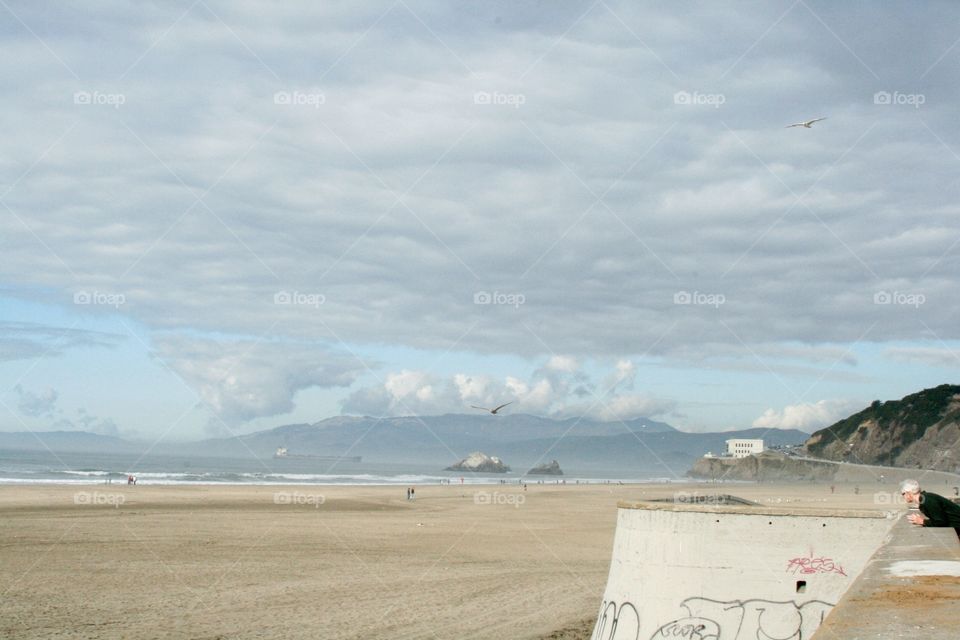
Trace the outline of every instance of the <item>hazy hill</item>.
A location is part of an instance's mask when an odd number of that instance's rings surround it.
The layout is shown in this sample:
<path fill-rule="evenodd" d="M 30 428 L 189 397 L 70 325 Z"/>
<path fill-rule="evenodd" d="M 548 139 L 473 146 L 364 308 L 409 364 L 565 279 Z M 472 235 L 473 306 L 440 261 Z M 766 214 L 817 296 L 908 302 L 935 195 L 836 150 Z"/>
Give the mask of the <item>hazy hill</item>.
<path fill-rule="evenodd" d="M 277 447 L 285 447 L 292 453 L 334 455 L 360 455 L 385 461 L 434 460 L 447 462 L 451 455 L 481 450 L 494 455 L 513 448 L 509 445 L 523 442 L 587 436 L 601 438 L 626 434 L 679 433 L 676 429 L 662 422 L 641 419 L 612 423 L 574 419 L 556 420 L 523 414 L 496 415 L 470 414 L 446 414 L 438 416 L 376 418 L 372 417 L 333 417 L 316 423 L 286 425 L 233 438 L 223 438 L 196 443 L 195 448 L 238 454 L 253 452 L 259 455 L 273 452 Z"/>
<path fill-rule="evenodd" d="M 805 444 L 810 455 L 827 459 L 894 466 L 915 467 L 956 472 L 960 470 L 960 385 L 945 384 L 906 396 L 900 400 L 882 402 L 878 400 L 863 410 L 813 434 Z"/>
<path fill-rule="evenodd" d="M 801 444 L 809 435 L 800 431 L 753 429 L 716 433 L 685 433 L 657 420 L 638 419 L 622 422 L 602 422 L 584 419 L 556 420 L 522 414 L 491 415 L 478 413 L 415 417 L 334 417 L 311 424 L 292 424 L 235 437 L 203 440 L 186 444 L 138 443 L 78 432 L 55 432 L 39 434 L 52 450 L 102 453 L 138 451 L 150 446 L 153 453 L 190 457 L 270 457 L 278 447 L 286 447 L 291 454 L 362 456 L 365 462 L 437 465 L 438 470 L 453 464 L 475 450 L 501 458 L 516 470 L 530 467 L 556 458 L 564 469 L 679 476 L 707 451 L 722 452 L 727 438 L 763 437 L 768 445 Z M 30 433 L 0 435 L 0 449 L 44 449 L 43 445 Z"/>
<path fill-rule="evenodd" d="M 729 438 L 764 437 L 770 445 L 801 444 L 809 434 L 798 431 L 755 429 L 718 433 L 684 433 L 662 422 L 640 419 L 623 422 L 600 422 L 582 419 L 555 420 L 522 414 L 498 415 L 447 414 L 438 416 L 383 418 L 359 417 L 338 417 L 311 424 L 288 425 L 239 437 L 204 441 L 193 445 L 194 450 L 233 455 L 270 455 L 277 447 L 286 447 L 290 453 L 363 456 L 367 462 L 410 462 L 448 465 L 476 450 L 502 458 L 507 464 L 519 468 L 555 458 L 565 467 L 572 465 L 597 469 L 634 469 L 671 475 L 682 475 L 695 459 L 710 450 L 717 452 L 725 449 L 724 441 Z"/>
<path fill-rule="evenodd" d="M 60 452 L 94 453 L 99 452 L 124 452 L 134 450 L 138 445 L 113 436 L 107 436 L 81 431 L 48 431 L 44 432 L 0 432 L 0 449 L 21 450 L 50 450 Z"/>

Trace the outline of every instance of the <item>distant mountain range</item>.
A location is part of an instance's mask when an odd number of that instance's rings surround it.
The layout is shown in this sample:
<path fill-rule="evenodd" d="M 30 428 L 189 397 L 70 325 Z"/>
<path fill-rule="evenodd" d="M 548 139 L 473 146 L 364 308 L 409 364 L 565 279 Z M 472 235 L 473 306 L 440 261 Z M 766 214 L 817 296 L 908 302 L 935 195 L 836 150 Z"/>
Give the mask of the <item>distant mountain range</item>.
<path fill-rule="evenodd" d="M 33 451 L 50 450 L 56 452 L 94 453 L 99 452 L 125 452 L 145 449 L 142 443 L 128 441 L 115 437 L 80 431 L 48 431 L 44 432 L 0 432 L 0 449 Z"/>
<path fill-rule="evenodd" d="M 883 402 L 878 400 L 863 410 L 813 434 L 804 445 L 810 455 L 832 460 L 960 472 L 960 385 L 945 384 L 905 396 L 903 399 Z"/>
<path fill-rule="evenodd" d="M 697 434 L 681 432 L 665 423 L 647 419 L 638 419 L 622 422 L 601 422 L 576 418 L 557 420 L 522 414 L 497 415 L 447 414 L 439 416 L 383 418 L 361 417 L 336 417 L 313 424 L 288 425 L 235 438 L 227 438 L 197 443 L 196 448 L 228 452 L 232 455 L 268 455 L 281 446 L 293 453 L 361 456 L 368 462 L 430 463 L 446 467 L 476 450 L 498 457 L 516 469 L 557 458 L 562 467 L 599 469 L 612 468 L 670 475 L 682 474 L 694 460 L 709 450 L 724 451 L 726 438 L 765 437 L 770 444 L 800 444 L 809 435 L 804 432 L 757 429 L 720 433 Z"/>
<path fill-rule="evenodd" d="M 236 437 L 203 440 L 186 444 L 150 444 L 90 433 L 73 431 L 0 433 L 0 450 L 51 450 L 59 452 L 143 452 L 149 445 L 154 453 L 182 456 L 268 457 L 282 446 L 294 455 L 362 456 L 365 462 L 435 464 L 440 470 L 477 450 L 500 458 L 517 470 L 555 459 L 567 470 L 626 470 L 646 474 L 681 475 L 708 451 L 725 452 L 725 440 L 732 438 L 763 438 L 768 447 L 803 444 L 810 457 L 839 461 L 960 472 L 960 385 L 945 384 L 891 401 L 876 401 L 861 411 L 811 435 L 800 431 L 759 428 L 709 433 L 684 433 L 663 422 L 641 418 L 623 422 L 605 422 L 572 418 L 559 420 L 522 414 L 452 414 L 416 417 L 334 417 L 311 424 L 291 424 Z"/>
<path fill-rule="evenodd" d="M 703 453 L 724 451 L 726 438 L 764 438 L 768 445 L 795 445 L 804 442 L 809 434 L 796 430 L 749 429 L 717 433 L 685 433 L 663 422 L 640 418 L 623 422 L 603 422 L 574 418 L 559 420 L 522 414 L 491 415 L 448 414 L 437 416 L 375 418 L 371 417 L 334 417 L 312 424 L 291 424 L 236 437 L 209 439 L 188 444 L 158 445 L 153 452 L 189 456 L 269 457 L 282 446 L 292 454 L 363 456 L 364 462 L 435 464 L 441 469 L 476 451 L 499 457 L 516 469 L 525 468 L 556 458 L 564 469 L 631 470 L 647 474 L 682 475 Z M 53 432 L 41 434 L 43 444 L 31 433 L 0 434 L 0 448 L 53 449 L 100 452 L 142 450 L 145 444 L 81 432 Z"/>

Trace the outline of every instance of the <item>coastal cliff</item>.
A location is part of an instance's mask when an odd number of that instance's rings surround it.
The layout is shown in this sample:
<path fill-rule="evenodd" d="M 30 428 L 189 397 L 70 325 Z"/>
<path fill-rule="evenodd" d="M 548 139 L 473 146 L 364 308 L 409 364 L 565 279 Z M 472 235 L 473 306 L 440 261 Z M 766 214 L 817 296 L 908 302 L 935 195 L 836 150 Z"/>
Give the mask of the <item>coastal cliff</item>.
<path fill-rule="evenodd" d="M 795 459 L 776 452 L 765 453 L 736 459 L 732 458 L 702 458 L 696 461 L 688 475 L 698 479 L 761 481 L 767 480 L 788 481 L 828 481 L 834 479 L 839 467 L 835 463 Z"/>
<path fill-rule="evenodd" d="M 960 439 L 960 385 L 945 384 L 906 396 L 900 400 L 883 402 L 877 400 L 860 412 L 814 433 L 805 444 L 806 451 L 812 456 L 835 461 L 937 470 L 956 472 L 960 471 L 960 448 L 956 445 Z"/>

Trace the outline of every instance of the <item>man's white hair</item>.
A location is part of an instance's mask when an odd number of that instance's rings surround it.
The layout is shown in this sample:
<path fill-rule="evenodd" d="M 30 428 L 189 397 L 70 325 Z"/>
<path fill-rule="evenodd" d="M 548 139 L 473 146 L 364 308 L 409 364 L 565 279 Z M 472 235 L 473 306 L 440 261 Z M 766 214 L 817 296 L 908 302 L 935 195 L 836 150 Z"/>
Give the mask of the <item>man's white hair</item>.
<path fill-rule="evenodd" d="M 900 486 L 900 493 L 918 493 L 920 490 L 920 485 L 918 481 L 913 479 L 907 479 L 902 482 Z"/>

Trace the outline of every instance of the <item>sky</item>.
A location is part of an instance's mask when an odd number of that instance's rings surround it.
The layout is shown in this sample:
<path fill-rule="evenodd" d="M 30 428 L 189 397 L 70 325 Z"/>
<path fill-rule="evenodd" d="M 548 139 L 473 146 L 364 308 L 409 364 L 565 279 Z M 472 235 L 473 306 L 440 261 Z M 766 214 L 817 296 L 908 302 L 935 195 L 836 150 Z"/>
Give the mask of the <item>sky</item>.
<path fill-rule="evenodd" d="M 749 427 L 819 429 L 870 404 L 959 379 L 960 133 L 956 125 L 960 60 L 960 9 L 955 3 L 715 2 L 415 2 L 285 3 L 215 0 L 79 3 L 0 0 L 0 121 L 5 132 L 0 161 L 0 431 L 75 429 L 142 439 L 179 441 L 241 433 L 340 415 L 433 415 L 511 402 L 510 412 L 616 421 L 647 416 L 693 432 Z M 826 117 L 808 128 L 786 125 Z"/>

